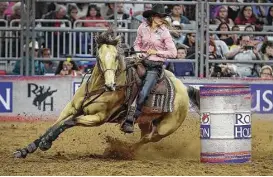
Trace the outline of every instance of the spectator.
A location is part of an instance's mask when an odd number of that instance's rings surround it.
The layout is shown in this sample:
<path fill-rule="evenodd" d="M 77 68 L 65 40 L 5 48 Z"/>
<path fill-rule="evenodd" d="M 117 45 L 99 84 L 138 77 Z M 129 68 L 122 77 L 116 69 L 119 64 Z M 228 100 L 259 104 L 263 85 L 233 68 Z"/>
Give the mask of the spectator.
<path fill-rule="evenodd" d="M 273 60 L 273 41 L 266 41 L 262 44 L 261 51 L 260 55 L 259 55 L 261 60 L 266 61 Z M 271 65 L 273 66 L 273 64 L 268 64 Z"/>
<path fill-rule="evenodd" d="M 239 61 L 248 61 L 259 60 L 259 57 L 257 49 L 255 47 L 252 42 L 250 38 L 251 37 L 246 35 L 244 36 L 240 36 L 239 41 L 240 39 L 240 45 L 233 48 L 231 50 L 227 55 L 228 58 Z M 250 63 L 249 64 L 245 63 L 238 63 L 237 65 L 236 63 L 238 75 L 241 77 L 249 77 L 258 76 L 259 65 L 255 64 L 254 65 Z"/>
<path fill-rule="evenodd" d="M 179 32 L 173 31 L 171 32 L 170 32 L 173 39 L 176 45 L 177 43 L 179 44 L 183 44 L 185 37 L 182 33 L 183 32 Z M 174 30 L 182 30 L 182 25 L 177 21 L 173 21 L 172 25 L 173 29 Z"/>
<path fill-rule="evenodd" d="M 18 2 L 12 6 L 12 13 L 9 20 L 10 21 L 18 19 L 21 19 L 21 2 Z M 19 26 L 20 24 L 20 22 L 16 22 L 12 24 L 14 24 L 14 26 Z"/>
<path fill-rule="evenodd" d="M 98 5 L 90 4 L 92 5 L 89 5 L 85 20 L 103 20 L 105 19 L 101 16 L 100 12 L 100 9 L 96 6 Z M 97 27 L 104 28 L 108 26 L 107 22 L 106 21 L 104 22 L 84 22 L 84 27 Z"/>
<path fill-rule="evenodd" d="M 106 3 L 105 5 L 101 7 L 101 11 L 100 11 L 103 18 L 107 20 L 114 15 L 114 8 L 115 4 L 113 3 Z"/>
<path fill-rule="evenodd" d="M 68 18 L 70 21 L 72 25 L 73 28 L 75 24 L 74 24 L 76 20 L 78 20 L 79 19 L 78 14 L 78 10 L 76 6 L 74 5 L 70 5 L 68 11 Z M 79 26 L 78 24 L 77 26 Z"/>
<path fill-rule="evenodd" d="M 251 25 L 249 24 L 255 25 L 257 23 L 257 19 L 253 12 L 253 10 L 251 6 L 244 6 L 240 12 L 239 13 L 236 19 L 235 20 L 235 24 L 238 25 Z"/>
<path fill-rule="evenodd" d="M 260 78 L 263 79 L 273 79 L 272 68 L 271 66 L 266 65 L 262 67 L 260 73 Z"/>
<path fill-rule="evenodd" d="M 190 24 L 190 22 L 188 18 L 184 16 L 183 15 L 182 9 L 181 5 L 173 5 L 171 9 L 171 12 L 170 17 L 172 22 L 175 21 L 177 21 L 181 23 L 182 24 Z"/>
<path fill-rule="evenodd" d="M 220 56 L 222 57 L 220 58 L 225 58 L 227 53 L 229 52 L 229 49 L 226 43 L 218 38 L 217 38 L 215 34 L 211 34 L 210 33 L 209 40 L 214 42 L 216 47 L 216 54 Z M 211 29 L 210 31 L 212 31 Z"/>
<path fill-rule="evenodd" d="M 269 25 L 273 25 L 272 23 L 273 17 L 273 6 L 271 6 L 268 10 L 268 12 L 266 18 L 266 24 Z"/>
<path fill-rule="evenodd" d="M 116 8 L 114 8 L 117 12 L 117 20 L 125 20 L 129 18 L 129 15 L 124 12 L 124 4 L 122 3 L 117 3 L 117 4 Z M 123 22 L 118 22 L 118 27 L 123 27 L 123 28 L 125 27 L 126 29 L 126 24 Z M 110 17 L 109 18 L 109 19 L 114 20 L 115 16 L 114 18 L 114 14 Z M 127 23 L 127 27 L 128 29 L 128 25 Z"/>
<path fill-rule="evenodd" d="M 237 34 L 232 34 L 231 37 L 233 41 L 233 45 L 229 46 L 232 48 L 233 46 L 238 44 L 239 35 Z M 238 25 L 234 25 L 231 29 L 231 31 L 240 31 L 240 29 Z"/>
<path fill-rule="evenodd" d="M 51 58 L 51 53 L 49 48 L 45 48 L 43 49 L 42 50 L 42 58 L 44 59 L 48 59 L 47 61 L 43 61 L 45 73 L 43 74 L 47 75 L 50 74 L 54 74 L 56 70 L 57 64 L 57 63 L 50 60 Z"/>
<path fill-rule="evenodd" d="M 78 13 L 77 14 L 78 18 L 80 19 L 85 17 L 86 15 L 87 13 L 88 15 L 88 4 L 86 3 L 69 3 L 68 6 L 68 10 L 71 5 L 77 8 Z"/>
<path fill-rule="evenodd" d="M 34 63 L 35 75 L 44 75 L 45 71 L 44 68 L 44 64 L 42 62 L 35 60 Z M 29 47 L 30 54 L 32 50 L 32 46 L 35 49 L 34 56 L 35 57 L 37 58 L 38 56 L 38 52 L 39 48 L 38 43 L 36 40 L 34 46 L 32 44 L 32 42 L 30 42 Z M 13 70 L 13 73 L 16 74 L 20 74 L 21 61 L 19 60 L 20 61 L 16 61 L 15 66 Z M 27 58 L 23 57 L 23 75 L 26 75 L 26 62 Z M 32 60 L 33 60 L 31 56 L 30 57 L 28 60 L 29 66 L 29 74 L 31 74 L 32 68 Z M 26 46 L 25 47 L 26 49 Z"/>
<path fill-rule="evenodd" d="M 195 40 L 196 40 L 195 38 L 196 34 L 194 33 L 190 33 L 186 34 L 186 36 L 183 44 L 184 44 L 189 47 L 187 50 L 187 58 L 191 58 L 190 59 L 194 58 L 195 50 Z"/>
<path fill-rule="evenodd" d="M 232 5 L 234 6 L 228 6 L 228 18 L 229 18 L 234 22 L 240 11 L 240 6 L 236 5 Z M 237 2 L 237 3 L 240 1 L 236 0 L 229 0 L 226 2 Z"/>
<path fill-rule="evenodd" d="M 5 38 L 6 34 L 5 31 L 1 31 L 0 34 L 0 57 L 3 57 L 8 54 L 5 53 L 6 46 L 5 45 L 6 43 Z M 0 2 L 0 19 L 3 20 L 7 20 L 7 18 L 5 14 L 4 13 L 8 7 L 8 2 Z M 5 27 L 6 25 L 7 24 L 3 21 L 0 21 L 0 27 Z"/>
<path fill-rule="evenodd" d="M 143 17 L 142 14 L 138 14 L 137 16 L 137 13 L 134 13 L 133 16 L 138 20 L 141 22 L 143 21 Z M 144 4 L 144 11 L 151 10 L 152 8 L 152 4 Z"/>
<path fill-rule="evenodd" d="M 221 6 L 218 10 L 216 16 L 214 20 L 214 24 L 217 24 L 218 25 L 222 23 L 225 23 L 231 26 L 235 25 L 234 24 L 233 20 L 229 18 L 228 17 L 228 10 L 226 6 Z"/>
<path fill-rule="evenodd" d="M 223 41 L 229 46 L 233 45 L 234 42 L 231 36 L 232 35 L 226 34 L 219 34 L 217 35 L 219 39 Z M 220 23 L 216 30 L 217 31 L 230 31 L 230 28 L 227 23 L 221 22 L 223 23 Z"/>
<path fill-rule="evenodd" d="M 174 73 L 176 77 L 177 76 L 194 76 L 194 67 L 193 63 L 189 61 L 190 62 L 171 62 L 167 65 L 166 69 Z M 177 59 L 186 59 L 187 54 L 187 50 L 189 47 L 183 44 L 178 44 L 176 45 L 177 49 Z"/>
<path fill-rule="evenodd" d="M 53 32 L 48 32 L 47 39 L 48 43 L 48 47 L 50 48 L 52 52 L 54 57 L 59 57 L 60 54 L 66 52 L 63 50 L 65 46 L 66 49 L 67 48 L 68 42 L 68 34 L 64 32 Z M 66 15 L 67 10 L 65 5 L 59 5 L 57 7 L 56 5 L 56 10 L 48 13 L 48 14 L 45 15 L 44 19 L 50 19 L 65 20 L 69 20 L 69 19 Z M 63 22 L 57 21 L 55 22 L 41 22 L 42 26 L 49 27 L 64 27 L 68 26 L 68 24 Z M 53 39 L 52 41 L 52 33 L 53 33 Z M 65 37 L 65 41 L 64 43 L 64 39 Z M 60 49 L 60 51 L 57 50 Z M 58 47 L 61 46 L 63 47 Z M 58 42 L 59 40 L 59 44 Z"/>
<path fill-rule="evenodd" d="M 67 61 L 60 61 L 56 71 L 55 74 L 55 75 L 68 76 L 76 76 L 81 75 L 81 72 L 80 72 L 78 67 L 75 62 L 68 59 Z"/>
<path fill-rule="evenodd" d="M 135 4 L 125 3 L 124 6 L 124 13 L 129 14 L 131 16 L 143 15 L 141 14 L 143 13 L 145 4 Z M 135 0 L 133 1 L 138 1 L 142 2 L 144 0 Z"/>

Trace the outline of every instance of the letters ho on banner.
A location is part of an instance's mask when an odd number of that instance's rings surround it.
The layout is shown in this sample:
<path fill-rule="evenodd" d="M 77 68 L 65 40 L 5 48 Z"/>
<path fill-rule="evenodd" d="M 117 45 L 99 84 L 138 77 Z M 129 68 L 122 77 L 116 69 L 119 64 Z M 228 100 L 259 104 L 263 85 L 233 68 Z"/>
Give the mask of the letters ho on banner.
<path fill-rule="evenodd" d="M 251 138 L 251 115 L 248 113 L 236 113 L 235 116 L 234 133 L 234 138 L 237 139 L 247 139 Z"/>

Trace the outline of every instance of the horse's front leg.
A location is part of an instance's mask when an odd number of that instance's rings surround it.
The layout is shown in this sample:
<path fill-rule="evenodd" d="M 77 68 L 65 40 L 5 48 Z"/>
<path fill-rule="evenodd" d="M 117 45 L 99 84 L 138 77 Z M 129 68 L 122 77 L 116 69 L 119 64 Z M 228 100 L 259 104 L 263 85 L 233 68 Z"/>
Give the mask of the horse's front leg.
<path fill-rule="evenodd" d="M 24 158 L 28 155 L 27 154 L 35 152 L 38 148 L 39 146 L 41 150 L 47 150 L 51 147 L 52 143 L 58 136 L 61 133 L 66 129 L 71 127 L 75 125 L 75 123 L 73 119 L 77 116 L 76 114 L 76 110 L 72 104 L 72 102 L 69 102 L 61 113 L 57 121 L 40 137 L 35 140 L 25 147 L 21 149 L 17 149 L 14 153 L 15 158 Z"/>

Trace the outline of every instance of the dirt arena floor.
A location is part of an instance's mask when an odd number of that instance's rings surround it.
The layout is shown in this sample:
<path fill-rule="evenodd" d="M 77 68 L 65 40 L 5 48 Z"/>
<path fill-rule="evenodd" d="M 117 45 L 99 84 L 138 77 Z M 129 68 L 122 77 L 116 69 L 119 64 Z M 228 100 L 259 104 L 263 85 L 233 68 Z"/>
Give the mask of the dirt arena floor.
<path fill-rule="evenodd" d="M 235 164 L 231 165 L 223 164 L 203 164 L 199 163 L 200 146 L 199 133 L 199 126 L 198 119 L 194 119 L 189 116 L 179 130 L 169 137 L 160 142 L 143 146 L 136 154 L 133 158 L 126 159 L 126 153 L 122 153 L 127 147 L 125 142 L 132 143 L 138 139 L 140 131 L 137 129 L 135 135 L 125 135 L 120 132 L 118 126 L 114 125 L 105 125 L 95 128 L 77 127 L 68 130 L 61 135 L 58 140 L 54 142 L 53 146 L 49 151 L 45 152 L 38 150 L 34 153 L 29 155 L 26 159 L 16 159 L 12 157 L 13 151 L 17 148 L 23 147 L 29 143 L 46 130 L 50 123 L 46 122 L 24 123 L 0 122 L 0 175 L 273 175 L 273 144 L 272 140 L 273 130 L 273 122 L 268 120 L 259 120 L 257 115 L 253 121 L 252 144 L 253 149 L 252 154 L 252 162 L 247 164 Z"/>

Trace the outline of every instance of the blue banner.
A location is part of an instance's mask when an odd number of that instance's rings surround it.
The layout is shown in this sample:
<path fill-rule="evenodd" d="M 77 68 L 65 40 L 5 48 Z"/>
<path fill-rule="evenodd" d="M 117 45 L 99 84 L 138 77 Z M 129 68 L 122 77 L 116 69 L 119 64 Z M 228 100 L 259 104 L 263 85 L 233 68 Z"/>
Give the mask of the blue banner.
<path fill-rule="evenodd" d="M 262 114 L 273 114 L 273 84 L 250 84 L 252 98 L 251 109 L 252 112 Z M 223 84 L 219 84 L 211 83 L 213 84 L 207 83 L 188 83 L 185 85 L 190 85 L 195 87 L 196 88 L 207 85 L 231 85 L 227 83 Z M 243 85 L 241 84 L 231 84 L 234 85 Z"/>
<path fill-rule="evenodd" d="M 268 114 L 268 113 L 272 114 L 273 112 L 273 84 L 252 84 L 254 85 L 250 85 L 252 98 L 252 111 L 258 113 L 264 113 Z"/>
<path fill-rule="evenodd" d="M 11 112 L 12 112 L 12 82 L 0 82 L 0 113 Z"/>

